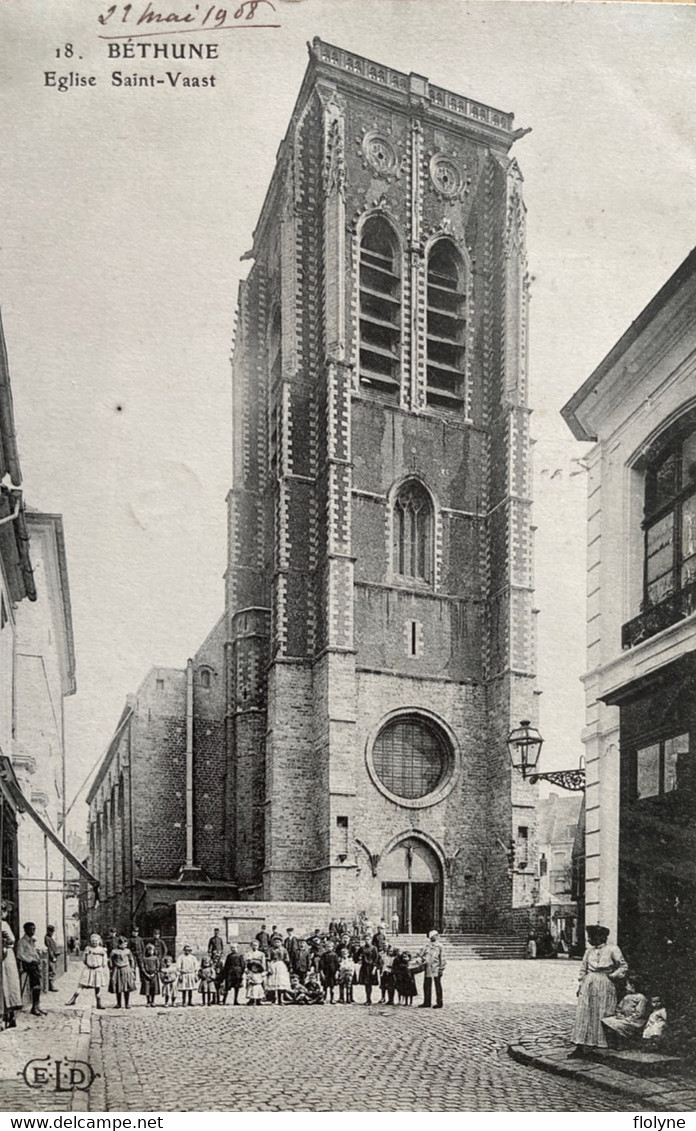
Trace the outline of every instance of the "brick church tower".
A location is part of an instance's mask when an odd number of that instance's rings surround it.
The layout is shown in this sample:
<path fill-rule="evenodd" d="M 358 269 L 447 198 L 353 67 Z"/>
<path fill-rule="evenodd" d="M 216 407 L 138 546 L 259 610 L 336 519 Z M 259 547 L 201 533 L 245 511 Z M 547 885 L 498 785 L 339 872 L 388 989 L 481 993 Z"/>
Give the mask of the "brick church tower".
<path fill-rule="evenodd" d="M 521 173 L 508 151 L 518 136 L 510 115 L 316 40 L 254 236 L 251 271 L 240 289 L 233 371 L 233 485 L 229 495 L 227 714 L 229 869 L 243 899 L 330 901 L 336 914 L 399 915 L 403 930 L 507 928 L 530 898 L 535 861 L 534 790 L 511 773 L 505 741 L 511 726 L 536 715 L 529 420 L 526 383 L 527 286 Z M 506 852 L 512 838 L 517 842 L 513 875 Z"/>

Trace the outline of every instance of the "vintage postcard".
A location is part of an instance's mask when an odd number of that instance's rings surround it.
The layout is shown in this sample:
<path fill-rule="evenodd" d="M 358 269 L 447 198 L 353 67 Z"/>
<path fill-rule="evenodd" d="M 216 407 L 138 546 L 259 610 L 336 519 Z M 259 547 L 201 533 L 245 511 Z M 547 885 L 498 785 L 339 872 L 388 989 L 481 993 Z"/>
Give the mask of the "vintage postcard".
<path fill-rule="evenodd" d="M 176 1113 L 265 1112 L 652 1112 L 640 1131 L 662 1131 L 694 1108 L 694 746 L 696 738 L 696 266 L 693 226 L 696 151 L 693 118 L 695 8 L 690 5 L 439 0 L 130 0 L 5 0 L 0 5 L 0 810 L 2 915 L 0 1113 L 59 1112 L 62 1127 L 90 1127 L 91 1113 L 121 1113 L 123 1127 L 166 1127 Z"/>

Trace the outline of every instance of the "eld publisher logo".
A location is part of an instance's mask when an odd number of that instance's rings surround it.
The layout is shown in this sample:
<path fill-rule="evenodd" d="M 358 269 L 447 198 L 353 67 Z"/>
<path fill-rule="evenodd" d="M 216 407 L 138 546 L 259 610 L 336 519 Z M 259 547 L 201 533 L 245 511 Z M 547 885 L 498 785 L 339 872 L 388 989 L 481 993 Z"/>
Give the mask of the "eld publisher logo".
<path fill-rule="evenodd" d="M 28 1087 L 33 1089 L 42 1088 L 52 1088 L 56 1092 L 88 1091 L 98 1074 L 91 1067 L 87 1062 L 73 1059 L 55 1060 L 49 1055 L 43 1058 L 36 1058 L 29 1061 L 20 1073 Z"/>

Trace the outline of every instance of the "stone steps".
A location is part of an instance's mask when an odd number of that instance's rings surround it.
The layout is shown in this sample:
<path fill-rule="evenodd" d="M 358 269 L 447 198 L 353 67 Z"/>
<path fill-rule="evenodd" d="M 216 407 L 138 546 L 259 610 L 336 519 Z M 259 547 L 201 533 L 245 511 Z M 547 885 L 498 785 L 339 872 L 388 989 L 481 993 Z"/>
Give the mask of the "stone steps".
<path fill-rule="evenodd" d="M 473 934 L 440 935 L 440 940 L 447 961 L 513 959 L 525 958 L 526 942 L 517 936 L 488 934 Z M 427 939 L 421 935 L 390 936 L 390 942 L 400 948 L 415 952 L 419 951 L 425 946 Z"/>
<path fill-rule="evenodd" d="M 606 1065 L 616 1070 L 632 1076 L 660 1076 L 678 1072 L 683 1066 L 683 1062 L 680 1057 L 652 1051 L 644 1051 L 638 1047 L 620 1050 L 606 1049 L 594 1049 L 589 1059 Z"/>

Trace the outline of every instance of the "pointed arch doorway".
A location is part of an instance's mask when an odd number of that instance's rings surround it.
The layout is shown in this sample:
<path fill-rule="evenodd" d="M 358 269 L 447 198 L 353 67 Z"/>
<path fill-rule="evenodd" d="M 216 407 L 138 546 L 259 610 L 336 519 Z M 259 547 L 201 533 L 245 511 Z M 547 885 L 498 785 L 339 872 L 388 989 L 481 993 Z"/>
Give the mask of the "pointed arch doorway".
<path fill-rule="evenodd" d="M 401 934 L 425 934 L 432 929 L 440 929 L 442 909 L 442 869 L 437 855 L 427 843 L 416 837 L 408 837 L 394 846 L 379 866 L 382 883 L 382 901 L 383 917 L 388 925 L 394 912 L 398 913 Z"/>

